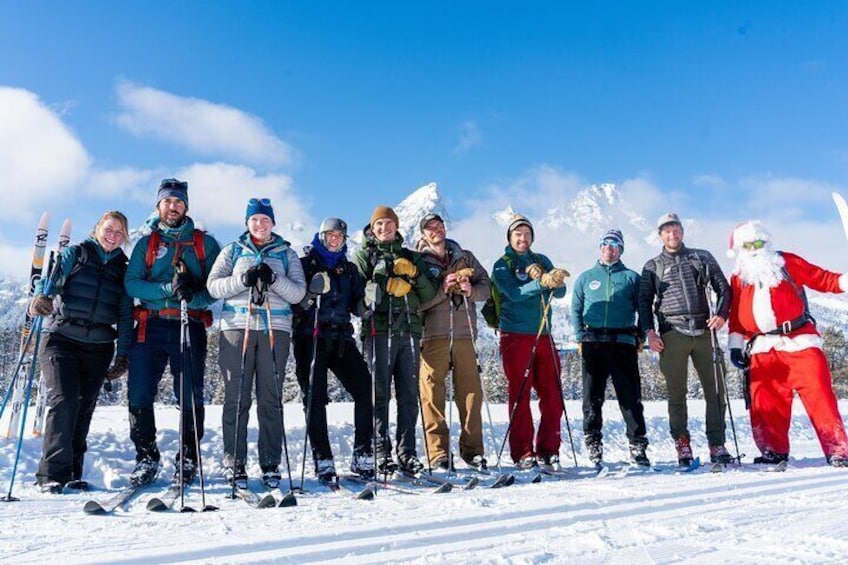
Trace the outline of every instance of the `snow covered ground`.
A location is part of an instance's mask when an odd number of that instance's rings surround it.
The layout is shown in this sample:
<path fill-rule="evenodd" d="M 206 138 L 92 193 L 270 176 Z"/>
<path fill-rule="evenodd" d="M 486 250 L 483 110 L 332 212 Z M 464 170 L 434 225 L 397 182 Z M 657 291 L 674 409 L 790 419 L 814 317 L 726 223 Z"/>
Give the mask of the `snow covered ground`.
<path fill-rule="evenodd" d="M 568 406 L 580 466 L 569 480 L 516 485 L 496 490 L 481 488 L 444 494 L 408 495 L 382 490 L 373 501 L 357 501 L 327 492 L 299 497 L 297 507 L 258 510 L 224 497 L 228 489 L 221 476 L 220 406 L 209 407 L 204 448 L 208 503 L 218 505 L 221 511 L 204 513 L 150 513 L 144 505 L 153 494 L 164 491 L 173 469 L 171 458 L 177 443 L 175 408 L 161 407 L 158 412 L 160 450 L 170 458 L 156 485 L 110 516 L 87 516 L 81 511 L 85 501 L 126 485 L 133 461 L 124 407 L 101 407 L 96 410 L 90 436 L 85 478 L 97 489 L 88 495 L 45 495 L 32 486 L 40 450 L 39 439 L 26 439 L 14 491 L 20 502 L 0 503 L 0 561 L 15 563 L 305 563 L 328 562 L 363 563 L 674 563 L 687 561 L 750 563 L 844 563 L 848 554 L 848 471 L 828 468 L 802 407 L 797 402 L 791 430 L 792 462 L 786 473 L 767 473 L 749 468 L 710 475 L 705 469 L 687 475 L 670 472 L 674 448 L 668 437 L 664 402 L 647 404 L 651 460 L 666 472 L 590 478 L 583 450 L 579 404 L 571 401 Z M 352 406 L 334 403 L 330 408 L 331 431 L 338 462 L 346 461 L 350 453 Z M 615 405 L 606 407 L 606 459 L 613 462 L 626 457 L 624 427 Z M 299 476 L 303 434 L 302 413 L 297 405 L 286 405 L 291 453 Z M 750 438 L 750 426 L 742 404 L 733 404 L 740 449 L 749 463 L 757 453 Z M 691 401 L 690 420 L 696 454 L 706 459 L 702 402 Z M 0 442 L 0 489 L 6 494 L 15 444 Z M 504 406 L 492 406 L 498 442 L 505 430 L 506 412 Z M 185 502 L 199 508 L 199 489 L 193 487 Z M 250 451 L 255 454 L 256 428 L 250 427 Z M 562 458 L 572 461 L 566 434 Z M 306 489 L 319 490 L 308 478 Z M 841 403 L 842 414 L 848 413 L 848 402 Z M 248 468 L 256 477 L 259 466 Z"/>

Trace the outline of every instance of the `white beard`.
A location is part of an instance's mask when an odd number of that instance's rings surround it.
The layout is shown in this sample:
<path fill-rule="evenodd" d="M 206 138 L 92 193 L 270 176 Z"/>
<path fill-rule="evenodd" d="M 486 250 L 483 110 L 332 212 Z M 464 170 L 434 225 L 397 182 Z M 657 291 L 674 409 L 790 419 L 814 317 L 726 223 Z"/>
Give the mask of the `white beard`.
<path fill-rule="evenodd" d="M 782 269 L 786 263 L 781 255 L 767 248 L 765 248 L 757 252 L 739 251 L 736 260 L 736 272 L 745 283 L 762 287 L 775 288 L 784 278 Z"/>

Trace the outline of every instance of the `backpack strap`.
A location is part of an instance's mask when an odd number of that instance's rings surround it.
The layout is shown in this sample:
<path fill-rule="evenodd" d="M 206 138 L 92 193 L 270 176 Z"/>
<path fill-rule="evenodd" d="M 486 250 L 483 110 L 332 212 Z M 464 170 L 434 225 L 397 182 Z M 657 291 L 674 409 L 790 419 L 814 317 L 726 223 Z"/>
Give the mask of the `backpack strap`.
<path fill-rule="evenodd" d="M 199 262 L 202 275 L 205 279 L 206 275 L 205 257 L 206 259 L 205 244 L 206 231 L 194 228 L 191 242 L 165 242 L 169 246 L 175 246 L 176 248 L 172 264 L 176 265 L 181 257 L 183 249 L 187 247 L 192 247 Z M 149 236 L 145 256 L 146 278 L 149 278 L 153 263 L 157 257 L 158 252 L 162 239 L 160 232 L 153 230 Z"/>

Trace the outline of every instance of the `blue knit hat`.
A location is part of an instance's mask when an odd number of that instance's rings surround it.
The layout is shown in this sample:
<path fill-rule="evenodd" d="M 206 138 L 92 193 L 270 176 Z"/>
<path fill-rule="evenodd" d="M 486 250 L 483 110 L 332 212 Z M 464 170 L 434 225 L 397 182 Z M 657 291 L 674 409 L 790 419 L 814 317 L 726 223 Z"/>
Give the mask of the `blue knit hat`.
<path fill-rule="evenodd" d="M 599 240 L 599 247 L 602 246 L 605 240 L 612 240 L 617 242 L 621 248 L 621 252 L 624 253 L 624 241 L 622 232 L 618 229 L 608 229 Z"/>
<path fill-rule="evenodd" d="M 174 178 L 169 178 L 161 181 L 157 194 L 156 205 L 158 205 L 164 198 L 171 197 L 176 197 L 183 201 L 187 209 L 189 204 L 187 192 L 188 188 L 188 183 Z"/>
<path fill-rule="evenodd" d="M 273 210 L 270 199 L 266 198 L 251 198 L 248 202 L 245 215 L 245 224 L 250 217 L 256 214 L 263 214 L 269 216 L 274 224 L 276 224 Z"/>

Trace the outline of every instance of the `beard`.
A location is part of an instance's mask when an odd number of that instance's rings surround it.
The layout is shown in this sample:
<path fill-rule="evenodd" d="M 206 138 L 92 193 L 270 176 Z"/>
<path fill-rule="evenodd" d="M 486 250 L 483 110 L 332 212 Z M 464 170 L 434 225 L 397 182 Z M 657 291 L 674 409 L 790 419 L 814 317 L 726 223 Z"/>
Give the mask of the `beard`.
<path fill-rule="evenodd" d="M 781 255 L 769 249 L 765 248 L 753 253 L 740 250 L 736 263 L 736 272 L 744 283 L 772 288 L 778 286 L 783 279 L 783 268 L 786 262 Z"/>

